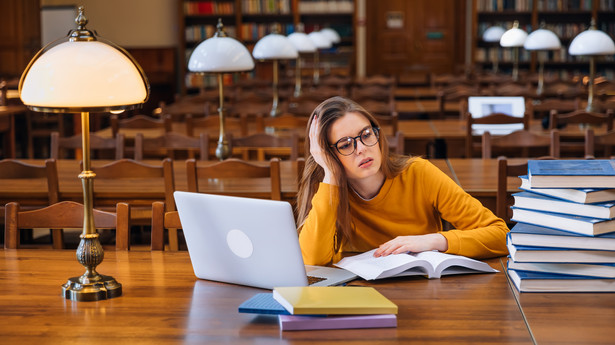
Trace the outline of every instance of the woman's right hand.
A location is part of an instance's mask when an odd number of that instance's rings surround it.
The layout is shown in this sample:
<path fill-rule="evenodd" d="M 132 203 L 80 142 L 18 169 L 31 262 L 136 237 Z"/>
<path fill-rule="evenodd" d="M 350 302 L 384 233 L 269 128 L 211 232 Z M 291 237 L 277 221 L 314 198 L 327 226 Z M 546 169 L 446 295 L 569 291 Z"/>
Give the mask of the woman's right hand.
<path fill-rule="evenodd" d="M 326 156 L 325 150 L 320 146 L 319 139 L 320 133 L 319 120 L 318 116 L 314 116 L 310 126 L 309 136 L 310 144 L 310 152 L 316 163 L 322 167 L 324 171 L 324 177 L 322 182 L 330 184 L 337 184 L 335 179 L 331 170 L 326 163 L 325 154 Z"/>

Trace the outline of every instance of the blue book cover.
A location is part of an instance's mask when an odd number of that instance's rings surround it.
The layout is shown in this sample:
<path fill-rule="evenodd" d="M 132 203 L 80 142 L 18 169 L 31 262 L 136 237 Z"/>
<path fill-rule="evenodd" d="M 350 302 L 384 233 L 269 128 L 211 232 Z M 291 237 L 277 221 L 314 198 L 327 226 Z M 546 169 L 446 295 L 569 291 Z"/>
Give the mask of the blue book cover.
<path fill-rule="evenodd" d="M 522 271 L 509 269 L 507 272 L 511 280 L 520 292 L 615 292 L 615 278 L 583 277 L 571 275 L 547 273 L 543 272 L 538 272 Z"/>
<path fill-rule="evenodd" d="M 576 215 L 595 218 L 606 219 L 610 219 L 615 217 L 615 202 L 611 201 L 607 202 L 590 204 L 579 204 L 531 192 L 524 191 L 512 194 L 515 201 L 514 205 L 521 208 L 558 213 Z"/>
<path fill-rule="evenodd" d="M 510 256 L 514 261 L 519 262 L 552 263 L 615 263 L 615 251 L 611 250 L 596 250 L 565 248 L 529 246 L 511 244 L 510 233 L 507 236 L 507 246 Z"/>
<path fill-rule="evenodd" d="M 525 262 L 516 262 L 509 257 L 507 264 L 507 269 L 511 270 L 547 273 L 558 274 L 562 274 L 586 277 L 584 276 L 609 278 L 615 278 L 615 263 L 609 263 L 594 264 L 590 263 L 547 263 Z"/>
<path fill-rule="evenodd" d="M 525 234 L 540 235 L 557 236 L 576 237 L 586 239 L 604 240 L 611 239 L 615 242 L 615 233 L 609 233 L 593 236 L 568 231 L 554 228 L 536 225 L 522 222 L 518 222 L 511 228 L 510 233 L 513 234 Z M 615 250 L 615 247 L 612 248 Z"/>
<path fill-rule="evenodd" d="M 512 206 L 513 214 L 512 221 L 525 223 L 559 229 L 581 234 L 594 236 L 602 234 L 615 232 L 615 219 L 603 219 L 591 217 L 587 217 L 558 213 L 528 209 Z"/>
<path fill-rule="evenodd" d="M 568 201 L 579 203 L 587 203 L 587 204 L 611 201 L 615 201 L 615 188 L 534 188 L 530 187 L 529 179 L 527 175 L 522 175 L 518 177 L 521 179 L 521 185 L 518 189 L 549 196 Z"/>
<path fill-rule="evenodd" d="M 531 188 L 615 188 L 615 160 L 528 160 L 528 175 Z"/>
<path fill-rule="evenodd" d="M 237 308 L 240 313 L 265 314 L 276 315 L 290 315 L 290 313 L 280 304 L 274 299 L 272 293 L 258 293 L 249 299 L 245 301 Z"/>

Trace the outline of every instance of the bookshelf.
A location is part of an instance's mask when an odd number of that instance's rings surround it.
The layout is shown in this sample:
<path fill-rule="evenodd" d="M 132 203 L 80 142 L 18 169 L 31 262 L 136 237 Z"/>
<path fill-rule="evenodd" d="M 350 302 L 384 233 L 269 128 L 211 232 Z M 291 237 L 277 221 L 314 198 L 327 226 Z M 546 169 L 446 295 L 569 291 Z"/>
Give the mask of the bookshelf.
<path fill-rule="evenodd" d="M 537 29 L 544 22 L 545 28 L 551 30 L 557 34 L 561 41 L 563 47 L 558 51 L 548 52 L 549 56 L 545 65 L 545 72 L 559 75 L 564 78 L 583 73 L 587 73 L 589 68 L 587 57 L 574 57 L 567 54 L 568 47 L 575 36 L 588 28 L 592 17 L 596 18 L 599 29 L 615 38 L 615 0 L 474 0 L 473 9 L 474 25 L 473 32 L 474 62 L 486 69 L 491 67 L 492 46 L 482 40 L 482 34 L 488 27 L 496 25 L 509 30 L 514 20 L 518 20 L 521 28 L 528 32 Z M 597 73 L 611 79 L 615 78 L 615 69 L 613 56 L 608 56 L 600 59 L 597 63 Z M 537 68 L 536 52 L 530 53 L 521 48 L 519 67 L 534 72 Z M 512 50 L 501 48 L 497 50 L 500 67 L 504 69 L 510 69 L 512 65 Z"/>
<path fill-rule="evenodd" d="M 178 0 L 179 28 L 179 72 L 182 77 L 180 92 L 184 94 L 203 87 L 214 87 L 217 83 L 214 76 L 195 75 L 187 71 L 187 63 L 192 52 L 197 45 L 214 34 L 218 18 L 222 18 L 226 32 L 230 36 L 236 38 L 246 45 L 250 51 L 258 40 L 271 32 L 272 23 L 280 24 L 281 34 L 287 35 L 293 32 L 296 24 L 301 22 L 305 24 L 305 31 L 309 32 L 331 26 L 341 35 L 342 41 L 339 45 L 323 53 L 326 69 L 352 70 L 354 61 L 354 0 L 219 0 L 213 1 L 191 0 Z M 247 78 L 261 75 L 270 77 L 271 73 L 257 71 L 241 75 L 225 75 L 225 84 L 231 84 L 239 78 Z M 307 57 L 305 67 L 311 68 L 311 59 Z"/>

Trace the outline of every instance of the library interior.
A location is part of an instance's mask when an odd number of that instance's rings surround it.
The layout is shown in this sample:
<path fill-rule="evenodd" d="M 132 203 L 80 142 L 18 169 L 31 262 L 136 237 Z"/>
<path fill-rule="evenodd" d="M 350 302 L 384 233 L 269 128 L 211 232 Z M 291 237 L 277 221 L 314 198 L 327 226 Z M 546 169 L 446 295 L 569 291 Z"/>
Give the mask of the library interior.
<path fill-rule="evenodd" d="M 335 344 L 344 342 L 395 344 L 610 344 L 615 316 L 615 0 L 79 0 L 1 0 L 0 5 L 0 157 L 0 296 L 0 343 L 132 343 Z M 406 221 L 411 235 L 442 235 L 447 249 L 430 248 L 379 257 L 364 245 L 372 234 L 389 244 Z M 313 249 L 330 259 L 321 272 L 344 271 L 346 279 L 338 286 L 327 286 L 324 276 L 310 277 L 306 241 L 328 235 L 333 247 Z M 348 102 L 354 108 L 326 125 L 327 105 Z M 195 207 L 202 194 L 221 196 L 213 212 Z M 374 194 L 365 195 L 362 183 L 375 176 L 382 179 Z M 395 187 L 413 195 L 405 200 L 386 200 L 401 194 Z M 382 206 L 413 207 L 398 214 Z M 367 127 L 348 121 L 348 113 L 361 119 Z M 266 213 L 279 206 L 278 216 L 267 220 Z M 178 194 L 191 200 L 180 204 Z"/>

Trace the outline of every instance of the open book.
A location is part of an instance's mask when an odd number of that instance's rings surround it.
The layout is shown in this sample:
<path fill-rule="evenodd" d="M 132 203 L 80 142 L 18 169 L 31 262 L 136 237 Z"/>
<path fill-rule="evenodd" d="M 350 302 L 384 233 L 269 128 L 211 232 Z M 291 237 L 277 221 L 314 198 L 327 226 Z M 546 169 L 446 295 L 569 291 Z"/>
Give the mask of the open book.
<path fill-rule="evenodd" d="M 371 280 L 399 276 L 423 275 L 429 278 L 439 278 L 443 275 L 475 273 L 487 272 L 489 273 L 500 272 L 484 262 L 479 261 L 462 256 L 447 254 L 434 251 L 424 252 L 416 254 L 396 254 L 377 258 L 373 256 L 375 249 L 355 256 L 344 258 L 334 265 L 347 270 L 367 280 Z"/>

